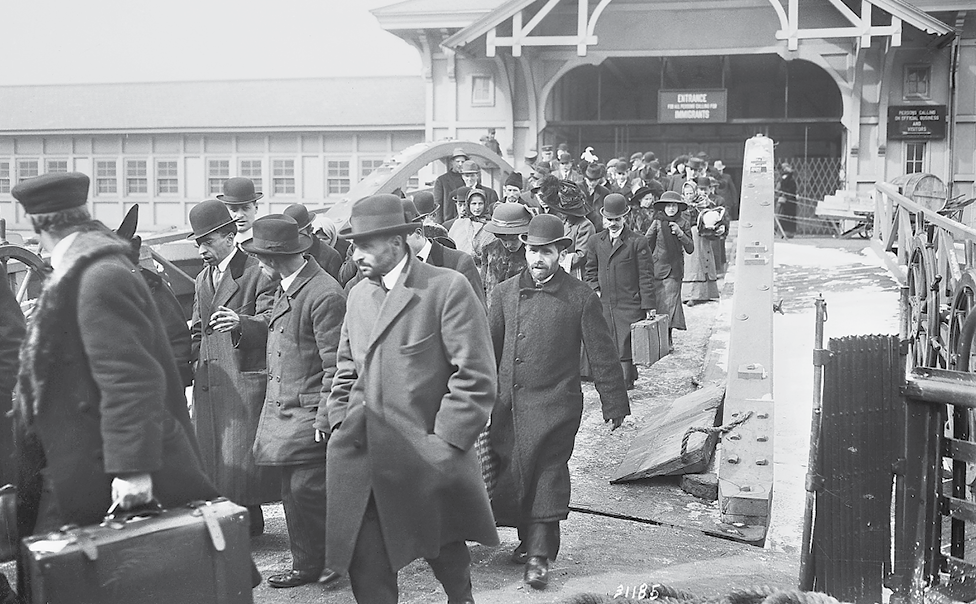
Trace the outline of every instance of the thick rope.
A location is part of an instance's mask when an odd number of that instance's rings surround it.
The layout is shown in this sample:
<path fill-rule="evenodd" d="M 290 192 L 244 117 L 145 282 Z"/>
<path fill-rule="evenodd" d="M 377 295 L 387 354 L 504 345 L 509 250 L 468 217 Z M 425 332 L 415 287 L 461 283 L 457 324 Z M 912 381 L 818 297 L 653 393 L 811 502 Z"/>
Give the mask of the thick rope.
<path fill-rule="evenodd" d="M 763 587 L 734 591 L 725 596 L 708 598 L 695 595 L 660 584 L 646 583 L 623 592 L 620 587 L 615 595 L 604 595 L 589 593 L 575 595 L 564 601 L 564 604 L 638 604 L 656 600 L 662 604 L 842 604 L 838 600 L 824 593 Z"/>
<path fill-rule="evenodd" d="M 754 412 L 748 411 L 744 416 L 729 423 L 718 427 L 689 427 L 683 436 L 681 446 L 681 458 L 684 459 L 687 454 L 688 442 L 691 434 L 696 433 L 704 433 L 707 435 L 715 434 L 724 435 L 750 418 Z"/>

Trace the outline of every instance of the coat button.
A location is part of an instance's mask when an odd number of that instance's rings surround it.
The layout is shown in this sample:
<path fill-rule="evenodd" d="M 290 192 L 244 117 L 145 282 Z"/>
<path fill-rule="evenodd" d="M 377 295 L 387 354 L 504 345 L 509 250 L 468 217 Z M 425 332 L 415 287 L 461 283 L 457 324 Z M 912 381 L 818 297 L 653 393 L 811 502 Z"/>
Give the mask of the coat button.
<path fill-rule="evenodd" d="M 514 384 L 513 389 L 514 389 L 516 390 L 520 388 L 520 385 L 518 384 Z"/>
<path fill-rule="evenodd" d="M 277 382 L 280 382 L 281 380 L 280 376 L 276 376 L 276 378 L 275 378 Z"/>
<path fill-rule="evenodd" d="M 515 361 L 515 363 L 520 364 L 522 363 L 522 360 L 520 358 L 516 358 Z"/>
<path fill-rule="evenodd" d="M 279 351 L 281 350 L 277 351 L 277 356 L 280 357 L 281 355 L 281 351 Z"/>
<path fill-rule="evenodd" d="M 206 335 L 212 335 L 213 333 L 213 328 L 208 325 L 205 329 L 204 331 Z"/>
<path fill-rule="evenodd" d="M 517 338 L 522 339 L 526 338 L 524 333 L 518 333 L 517 336 Z"/>
<path fill-rule="evenodd" d="M 284 327 L 282 326 L 279 331 L 281 333 L 285 332 L 284 331 Z"/>
<path fill-rule="evenodd" d="M 520 295 L 521 300 L 522 299 L 524 299 L 528 296 L 524 293 Z"/>
<path fill-rule="evenodd" d="M 276 401 L 276 406 L 280 407 L 281 406 L 281 402 L 280 401 Z"/>

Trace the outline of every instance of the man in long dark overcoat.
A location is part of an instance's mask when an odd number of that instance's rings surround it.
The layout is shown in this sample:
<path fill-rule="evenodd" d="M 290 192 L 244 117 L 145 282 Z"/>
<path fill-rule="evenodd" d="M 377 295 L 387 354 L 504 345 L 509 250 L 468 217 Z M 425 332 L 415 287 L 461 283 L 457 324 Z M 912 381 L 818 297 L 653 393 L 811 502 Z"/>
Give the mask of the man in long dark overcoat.
<path fill-rule="evenodd" d="M 454 192 L 460 187 L 464 186 L 465 182 L 461 174 L 461 165 L 468 160 L 468 155 L 462 148 L 458 147 L 453 152 L 448 164 L 448 169 L 435 180 L 433 195 L 436 205 L 435 214 L 435 221 L 442 224 L 448 220 L 457 217 L 457 213 L 453 199 Z"/>
<path fill-rule="evenodd" d="M 267 318 L 258 311 L 269 312 L 277 283 L 263 273 L 257 260 L 240 250 L 235 242 L 237 227 L 225 205 L 215 200 L 206 200 L 191 208 L 189 218 L 193 231 L 188 238 L 195 242 L 206 265 L 196 278 L 191 328 L 192 352 L 196 367 L 193 389 L 193 420 L 205 470 L 220 491 L 228 498 L 249 509 L 252 535 L 262 534 L 264 525 L 261 504 L 277 500 L 280 492 L 278 473 L 272 468 L 256 466 L 251 450 L 265 396 L 267 382 L 265 348 L 267 337 Z"/>
<path fill-rule="evenodd" d="M 337 281 L 329 275 L 310 257 L 302 254 L 310 248 L 312 237 L 299 231 L 299 225 L 287 215 L 270 215 L 255 220 L 253 239 L 241 245 L 244 250 L 258 259 L 265 273 L 280 280 L 268 325 L 268 387 L 253 447 L 255 463 L 260 466 L 277 466 L 281 473 L 281 493 L 292 556 L 292 571 L 269 576 L 268 583 L 273 587 L 288 588 L 320 580 L 326 581 L 338 578 L 336 573 L 325 573 L 326 449 L 324 434 L 317 434 L 314 426 L 316 415 L 326 418 L 326 401 L 331 389 L 341 326 L 345 312 L 345 296 Z"/>
<path fill-rule="evenodd" d="M 85 208 L 90 179 L 81 173 L 46 174 L 20 183 L 11 191 L 31 219 L 44 248 L 51 251 L 52 272 L 34 310 L 21 355 L 18 401 L 15 412 L 19 446 L 34 447 L 19 451 L 22 461 L 19 509 L 20 518 L 32 520 L 20 525 L 22 535 L 53 530 L 67 523 L 86 525 L 100 522 L 113 502 L 125 510 L 155 498 L 166 507 L 176 507 L 193 500 L 214 498 L 219 494 L 202 471 L 193 436 L 182 383 L 158 312 L 145 283 L 127 257 L 130 245 L 91 217 Z M 25 468 L 43 468 L 27 476 Z"/>
<path fill-rule="evenodd" d="M 357 603 L 391 604 L 398 601 L 397 571 L 418 557 L 426 558 L 452 603 L 471 602 L 470 557 L 465 540 L 496 546 L 498 539 L 474 444 L 485 425 L 495 396 L 495 373 L 485 311 L 467 280 L 457 272 L 420 263 L 410 252 L 404 236 L 417 226 L 406 222 L 399 197 L 378 194 L 356 202 L 351 209 L 350 228 L 342 235 L 356 242 L 355 260 L 366 277 L 350 291 L 338 352 L 337 370 L 328 403 L 328 424 L 315 427 L 332 432 L 328 445 L 327 567 L 339 572 L 348 570 Z"/>
<path fill-rule="evenodd" d="M 568 465 L 582 417 L 583 399 L 579 366 L 581 344 L 585 346 L 590 359 L 592 377 L 601 400 L 604 420 L 611 422 L 611 430 L 620 426 L 630 409 L 615 345 L 604 320 L 599 298 L 591 288 L 559 268 L 571 240 L 565 237 L 561 220 L 553 215 L 539 215 L 531 219 L 528 232 L 520 236 L 526 247 L 527 270 L 495 287 L 489 307 L 489 322 L 498 371 L 498 399 L 491 414 L 490 435 L 491 448 L 499 458 L 499 478 L 491 499 L 497 525 L 518 527 L 521 542 L 513 554 L 513 561 L 525 562 L 525 581 L 534 588 L 544 588 L 548 581 L 548 562 L 556 557 L 559 547 L 559 522 L 569 517 L 570 483 Z"/>
<path fill-rule="evenodd" d="M 0 285 L 0 428 L 2 432 L 0 440 L 0 486 L 14 481 L 15 474 L 12 463 L 13 453 L 11 434 L 12 429 L 8 413 L 12 407 L 11 393 L 16 383 L 19 363 L 18 359 L 19 351 L 26 330 L 24 314 L 5 278 Z"/>
<path fill-rule="evenodd" d="M 637 376 L 631 349 L 631 325 L 650 316 L 656 306 L 652 255 L 647 240 L 642 234 L 634 233 L 625 223 L 625 216 L 632 210 L 625 197 L 619 194 L 609 194 L 601 211 L 605 229 L 590 240 L 584 275 L 585 281 L 599 293 L 605 319 L 616 344 L 617 352 L 628 389 L 633 389 Z"/>

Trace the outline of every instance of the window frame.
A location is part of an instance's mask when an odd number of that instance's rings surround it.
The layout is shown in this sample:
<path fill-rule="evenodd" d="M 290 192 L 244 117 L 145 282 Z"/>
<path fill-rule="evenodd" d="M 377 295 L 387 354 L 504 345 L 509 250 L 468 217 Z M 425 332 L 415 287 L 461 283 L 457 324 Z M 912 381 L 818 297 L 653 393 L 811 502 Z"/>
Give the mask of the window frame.
<path fill-rule="evenodd" d="M 149 163 L 147 158 L 125 158 L 123 165 L 123 180 L 124 184 L 123 191 L 126 197 L 134 196 L 139 197 L 145 197 L 149 195 Z M 130 165 L 142 163 L 144 170 L 144 174 L 140 175 L 130 175 Z M 140 191 L 132 189 L 132 181 L 141 181 L 143 190 Z"/>
<path fill-rule="evenodd" d="M 906 174 L 922 173 L 926 172 L 927 148 L 927 143 L 924 141 L 906 141 L 904 147 L 904 166 Z M 911 153 L 914 148 L 921 149 L 919 154 Z"/>
<path fill-rule="evenodd" d="M 298 196 L 298 191 L 297 170 L 295 157 L 289 158 L 271 158 L 271 169 L 270 173 L 271 181 L 271 196 Z M 285 162 L 290 163 L 290 176 L 286 173 L 282 175 L 277 174 L 278 162 Z M 282 182 L 285 190 L 279 191 L 279 181 L 290 181 L 290 187 L 288 182 Z"/>
<path fill-rule="evenodd" d="M 154 190 L 156 195 L 161 196 L 180 195 L 180 175 L 179 160 L 175 158 L 154 158 Z M 164 176 L 160 165 L 164 163 L 173 165 L 173 174 Z M 161 186 L 164 180 L 168 182 L 172 180 L 175 190 L 169 191 L 162 191 Z"/>
<path fill-rule="evenodd" d="M 932 93 L 932 65 L 924 63 L 910 63 L 903 66 L 903 98 L 907 100 L 930 100 Z M 914 70 L 925 70 L 927 77 L 927 90 L 923 93 L 909 91 L 910 80 L 910 76 Z"/>
<path fill-rule="evenodd" d="M 27 179 L 35 177 L 40 175 L 40 160 L 37 158 L 17 158 L 15 161 L 15 172 L 16 182 L 19 183 Z M 21 177 L 21 166 L 32 161 L 34 164 L 34 173 L 35 174 Z"/>
<path fill-rule="evenodd" d="M 45 169 L 45 173 L 52 173 L 51 166 L 52 162 L 63 162 L 64 166 L 64 171 L 58 170 L 54 173 L 66 173 L 70 171 L 69 166 L 69 162 L 68 158 L 45 158 L 44 165 Z"/>
<path fill-rule="evenodd" d="M 480 107 L 494 107 L 496 94 L 495 89 L 494 77 L 490 74 L 471 74 L 471 87 L 470 91 L 471 97 L 471 106 Z M 478 82 L 483 80 L 487 83 L 486 96 L 481 99 L 478 93 Z"/>
<path fill-rule="evenodd" d="M 223 185 L 230 177 L 231 157 L 219 158 L 206 158 L 206 176 L 205 189 L 208 195 L 215 196 L 223 193 Z M 219 175 L 215 176 L 212 167 L 216 162 L 226 162 L 226 176 Z M 217 186 L 217 190 L 214 189 L 215 181 L 219 181 L 219 185 Z"/>
<path fill-rule="evenodd" d="M 254 184 L 256 192 L 262 192 L 264 189 L 263 185 L 264 173 L 264 163 L 263 158 L 257 157 L 244 157 L 242 158 L 238 158 L 237 165 L 239 175 L 250 179 Z M 244 162 L 251 162 L 253 167 L 253 162 L 257 162 L 259 169 L 259 173 L 257 178 L 250 174 L 245 173 Z"/>
<path fill-rule="evenodd" d="M 114 158 L 108 159 L 93 158 L 95 179 L 93 191 L 93 196 L 112 195 L 119 195 L 119 181 L 118 158 Z M 99 164 L 111 164 L 113 168 L 113 173 L 111 177 L 103 176 L 99 175 Z M 101 182 L 109 180 L 112 182 L 112 191 L 100 191 Z"/>
<path fill-rule="evenodd" d="M 9 194 L 13 184 L 13 164 L 11 159 L 7 158 L 0 159 L 0 194 Z"/>
<path fill-rule="evenodd" d="M 348 158 L 344 159 L 338 158 L 325 158 L 325 192 L 326 196 L 335 196 L 342 195 L 348 192 L 352 185 L 352 161 Z M 333 174 L 333 163 L 338 164 L 345 164 L 345 175 L 342 174 L 343 166 L 336 166 L 337 171 Z M 337 183 L 336 191 L 333 191 L 333 182 Z M 343 189 L 343 182 L 346 182 Z"/>

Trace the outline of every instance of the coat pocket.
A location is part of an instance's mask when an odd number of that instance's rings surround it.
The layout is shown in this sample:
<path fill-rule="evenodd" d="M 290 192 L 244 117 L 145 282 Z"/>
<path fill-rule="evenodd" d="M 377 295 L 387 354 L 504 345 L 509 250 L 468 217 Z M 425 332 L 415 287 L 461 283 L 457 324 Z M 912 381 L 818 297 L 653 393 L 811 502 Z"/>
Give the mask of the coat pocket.
<path fill-rule="evenodd" d="M 436 333 L 433 333 L 415 342 L 407 344 L 401 345 L 400 352 L 403 355 L 413 355 L 424 351 L 434 344 L 436 341 Z"/>
<path fill-rule="evenodd" d="M 304 394 L 299 394 L 298 396 L 301 407 L 306 408 L 318 408 L 319 403 L 321 399 L 321 393 L 306 393 Z"/>

